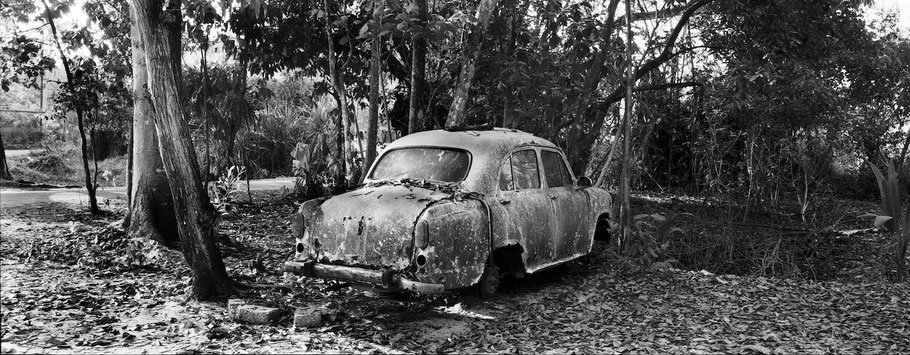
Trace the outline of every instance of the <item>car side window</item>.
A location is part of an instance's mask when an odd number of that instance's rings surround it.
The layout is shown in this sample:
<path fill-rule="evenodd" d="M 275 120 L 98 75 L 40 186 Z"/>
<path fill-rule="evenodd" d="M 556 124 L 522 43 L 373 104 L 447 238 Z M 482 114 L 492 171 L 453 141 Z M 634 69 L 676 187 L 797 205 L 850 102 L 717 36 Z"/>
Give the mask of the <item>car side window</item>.
<path fill-rule="evenodd" d="M 499 187 L 501 191 L 506 191 L 513 190 L 512 168 L 511 161 L 511 157 L 507 157 L 503 163 L 500 170 L 499 183 Z"/>
<path fill-rule="evenodd" d="M 559 154 L 553 151 L 541 150 L 541 157 L 544 168 L 544 174 L 548 187 L 552 188 L 572 185 L 572 178 L 563 160 Z"/>
<path fill-rule="evenodd" d="M 540 178 L 537 158 L 535 150 L 523 150 L 513 153 L 511 158 L 513 185 L 514 189 L 518 190 L 529 189 L 535 189 L 540 187 Z"/>

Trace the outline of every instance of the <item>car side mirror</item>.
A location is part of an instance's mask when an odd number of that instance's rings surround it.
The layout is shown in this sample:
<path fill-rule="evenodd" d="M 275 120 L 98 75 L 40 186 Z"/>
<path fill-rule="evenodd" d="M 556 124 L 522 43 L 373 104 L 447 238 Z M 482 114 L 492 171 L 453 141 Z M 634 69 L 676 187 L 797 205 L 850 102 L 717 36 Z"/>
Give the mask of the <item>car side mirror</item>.
<path fill-rule="evenodd" d="M 593 182 L 590 178 L 585 176 L 582 176 L 577 179 L 577 186 L 582 187 L 591 187 L 593 186 Z"/>

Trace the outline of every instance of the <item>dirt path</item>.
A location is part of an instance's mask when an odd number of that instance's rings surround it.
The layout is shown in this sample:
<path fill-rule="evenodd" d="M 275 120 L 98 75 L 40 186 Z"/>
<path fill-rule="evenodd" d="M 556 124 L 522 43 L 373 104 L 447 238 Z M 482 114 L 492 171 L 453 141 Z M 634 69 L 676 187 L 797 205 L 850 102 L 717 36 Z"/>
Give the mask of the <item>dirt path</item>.
<path fill-rule="evenodd" d="M 32 154 L 35 154 L 44 151 L 44 149 L 14 149 L 10 150 L 5 150 L 4 152 L 7 158 L 12 158 L 24 156 Z"/>
<path fill-rule="evenodd" d="M 0 209 L 46 202 L 58 202 L 84 206 L 88 206 L 88 196 L 85 188 L 26 189 L 16 188 L 3 188 L 0 192 Z M 251 191 L 261 191 L 286 189 L 293 190 L 294 186 L 294 178 L 251 179 L 249 186 Z M 109 205 L 113 202 L 107 200 L 126 200 L 126 187 L 101 187 L 96 192 L 99 202 L 102 206 Z M 239 193 L 245 193 L 247 188 L 246 180 L 238 184 Z"/>

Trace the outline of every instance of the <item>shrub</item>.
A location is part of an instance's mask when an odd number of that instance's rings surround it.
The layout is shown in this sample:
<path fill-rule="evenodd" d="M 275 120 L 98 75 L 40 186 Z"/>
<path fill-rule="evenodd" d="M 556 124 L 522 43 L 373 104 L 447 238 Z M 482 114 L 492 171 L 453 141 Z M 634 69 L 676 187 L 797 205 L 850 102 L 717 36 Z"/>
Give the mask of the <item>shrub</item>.
<path fill-rule="evenodd" d="M 880 190 L 880 194 L 885 215 L 867 215 L 875 218 L 875 226 L 879 227 L 883 226 L 892 234 L 895 239 L 895 264 L 897 271 L 895 282 L 904 282 L 907 245 L 910 240 L 910 207 L 906 208 L 906 212 L 902 212 L 902 197 L 898 175 L 893 162 L 886 160 L 887 173 L 886 177 L 876 165 L 869 163 L 875 176 Z"/>
<path fill-rule="evenodd" d="M 58 176 L 72 174 L 73 170 L 67 166 L 66 159 L 56 154 L 42 154 L 37 156 L 25 165 L 29 168 L 45 174 Z"/>

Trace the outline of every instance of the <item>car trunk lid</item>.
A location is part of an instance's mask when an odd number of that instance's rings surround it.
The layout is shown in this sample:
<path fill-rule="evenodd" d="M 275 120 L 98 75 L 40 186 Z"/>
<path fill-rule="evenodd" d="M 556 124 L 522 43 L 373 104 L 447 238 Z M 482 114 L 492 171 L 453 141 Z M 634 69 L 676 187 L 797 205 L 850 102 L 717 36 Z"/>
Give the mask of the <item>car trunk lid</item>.
<path fill-rule="evenodd" d="M 310 218 L 309 229 L 310 235 L 318 239 L 320 245 L 318 259 L 347 264 L 376 267 L 391 267 L 400 269 L 409 266 L 413 242 L 413 229 L 418 217 L 429 205 L 448 196 L 447 194 L 424 188 L 392 184 L 377 186 L 369 186 L 334 197 L 325 201 Z"/>

